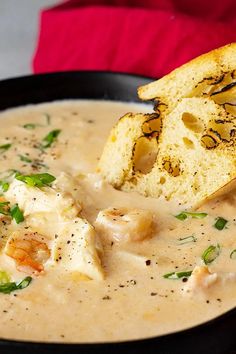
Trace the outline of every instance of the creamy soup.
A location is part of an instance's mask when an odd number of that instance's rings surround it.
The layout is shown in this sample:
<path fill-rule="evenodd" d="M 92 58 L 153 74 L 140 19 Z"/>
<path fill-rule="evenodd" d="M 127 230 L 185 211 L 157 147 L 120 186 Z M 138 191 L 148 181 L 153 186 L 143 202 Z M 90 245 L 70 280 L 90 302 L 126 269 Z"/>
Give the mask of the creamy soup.
<path fill-rule="evenodd" d="M 206 321 L 234 307 L 236 303 L 236 239 L 235 199 L 232 194 L 210 202 L 195 214 L 183 214 L 183 207 L 177 203 L 170 203 L 116 190 L 103 181 L 96 171 L 96 166 L 103 147 L 110 130 L 119 117 L 128 112 L 150 112 L 150 107 L 143 105 L 104 101 L 88 101 L 78 100 L 28 106 L 1 112 L 0 151 L 1 195 L 0 204 L 0 337 L 4 338 L 40 341 L 73 342 L 86 342 L 113 341 L 142 338 L 164 334 L 190 327 Z"/>

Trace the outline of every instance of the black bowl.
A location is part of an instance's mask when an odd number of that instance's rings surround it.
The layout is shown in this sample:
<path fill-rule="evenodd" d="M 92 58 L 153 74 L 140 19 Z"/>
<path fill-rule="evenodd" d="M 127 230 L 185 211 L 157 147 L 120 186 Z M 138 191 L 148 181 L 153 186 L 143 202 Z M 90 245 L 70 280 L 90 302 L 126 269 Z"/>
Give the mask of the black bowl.
<path fill-rule="evenodd" d="M 236 308 L 225 314 L 203 324 L 186 330 L 163 336 L 148 338 L 144 340 L 140 340 L 112 343 L 76 344 L 54 344 L 0 340 L 0 354 L 50 354 L 54 353 L 73 354 L 83 354 L 87 353 L 96 354 L 144 354 L 154 353 L 161 354 L 236 354 Z M 138 86 L 148 83 L 152 79 L 137 76 L 117 73 L 99 72 L 68 72 L 24 77 L 6 80 L 0 82 L 0 110 L 11 107 L 33 103 L 46 102 L 61 99 L 74 99 L 78 98 L 120 100 L 125 101 L 132 101 L 139 102 L 136 91 Z"/>

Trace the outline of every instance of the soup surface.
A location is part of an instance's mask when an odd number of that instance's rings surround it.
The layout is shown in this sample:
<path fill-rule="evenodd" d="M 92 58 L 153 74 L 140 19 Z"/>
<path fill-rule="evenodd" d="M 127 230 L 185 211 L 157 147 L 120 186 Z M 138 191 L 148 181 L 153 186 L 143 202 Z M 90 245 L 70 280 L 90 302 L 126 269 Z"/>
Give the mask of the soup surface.
<path fill-rule="evenodd" d="M 4 338 L 40 341 L 79 342 L 113 341 L 148 337 L 180 330 L 206 321 L 234 307 L 236 303 L 236 228 L 235 209 L 236 197 L 232 194 L 210 202 L 195 214 L 180 214 L 184 209 L 179 205 L 116 190 L 104 182 L 96 172 L 96 165 L 110 130 L 119 117 L 128 112 L 150 112 L 150 106 L 116 102 L 79 100 L 43 104 L 8 110 L 0 114 L 1 123 L 0 138 L 0 175 L 2 194 L 0 205 L 0 310 L 0 337 Z M 10 282 L 21 289 L 9 288 Z M 19 286 L 19 281 L 26 278 L 26 282 Z M 52 182 L 48 174 L 57 178 Z M 131 213 L 131 219 L 124 218 Z"/>

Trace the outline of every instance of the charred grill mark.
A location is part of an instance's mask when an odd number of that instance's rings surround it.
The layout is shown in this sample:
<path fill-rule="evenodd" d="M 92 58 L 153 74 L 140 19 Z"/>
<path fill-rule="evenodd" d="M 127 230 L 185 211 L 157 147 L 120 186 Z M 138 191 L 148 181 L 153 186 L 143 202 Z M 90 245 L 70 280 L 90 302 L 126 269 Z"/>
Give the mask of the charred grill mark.
<path fill-rule="evenodd" d="M 225 119 L 223 120 L 221 119 L 216 119 L 214 122 L 217 124 L 223 124 L 227 122 L 229 122 Z"/>
<path fill-rule="evenodd" d="M 215 138 L 217 140 L 218 137 L 218 144 L 222 139 L 222 138 L 219 132 L 211 128 L 209 130 L 209 134 Z"/>
<path fill-rule="evenodd" d="M 215 138 L 212 135 L 206 134 L 202 136 L 201 141 L 203 145 L 206 149 L 212 149 L 216 148 L 219 144 Z"/>
<path fill-rule="evenodd" d="M 233 128 L 230 132 L 230 137 L 232 138 L 236 137 L 236 129 Z"/>
<path fill-rule="evenodd" d="M 213 78 L 215 77 L 211 77 L 213 76 L 205 78 L 199 82 L 198 83 L 195 87 L 196 89 L 198 85 L 205 82 L 205 81 L 209 81 L 214 80 L 208 84 L 215 85 L 220 83 L 224 80 L 225 76 L 225 73 L 223 74 L 219 77 Z"/>
<path fill-rule="evenodd" d="M 160 106 L 164 106 L 166 108 L 169 106 L 165 103 L 161 102 L 159 98 L 155 98 L 154 101 L 154 106 L 153 108 L 156 113 L 157 111 L 159 115 L 160 114 L 160 110 L 159 108 Z"/>
<path fill-rule="evenodd" d="M 162 129 L 162 121 L 159 114 L 154 114 L 156 113 L 149 115 L 149 119 L 145 121 L 142 125 L 142 131 L 144 136 L 147 137 L 154 138 L 158 138 L 160 133 Z"/>
<path fill-rule="evenodd" d="M 148 138 L 149 140 L 153 138 L 156 138 L 158 140 L 160 132 L 158 131 L 153 131 L 150 133 L 144 133 L 144 136 Z"/>
<path fill-rule="evenodd" d="M 234 79 L 236 78 L 236 70 L 233 70 L 231 73 L 231 78 Z"/>
<path fill-rule="evenodd" d="M 225 108 L 225 105 L 236 106 L 236 104 L 234 103 L 226 102 L 221 105 Z"/>
<path fill-rule="evenodd" d="M 225 92 L 229 90 L 233 87 L 236 86 L 236 82 L 233 82 L 225 86 L 220 90 L 212 93 L 211 96 L 212 96 Z"/>

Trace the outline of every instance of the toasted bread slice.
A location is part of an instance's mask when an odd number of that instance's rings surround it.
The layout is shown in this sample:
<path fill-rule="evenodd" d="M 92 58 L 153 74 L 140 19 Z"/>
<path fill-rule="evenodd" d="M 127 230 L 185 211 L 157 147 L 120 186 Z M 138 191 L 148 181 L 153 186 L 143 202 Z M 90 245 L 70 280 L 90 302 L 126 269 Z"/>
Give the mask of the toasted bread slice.
<path fill-rule="evenodd" d="M 205 96 L 210 96 L 214 99 L 214 92 L 218 91 L 232 82 L 236 80 L 236 43 L 233 43 L 226 46 L 222 47 L 200 56 L 194 59 L 173 71 L 159 80 L 138 88 L 138 95 L 143 100 L 156 100 L 156 107 L 159 108 L 159 106 L 164 107 L 169 112 L 179 103 L 182 98 Z"/>
<path fill-rule="evenodd" d="M 158 148 L 158 155 L 151 171 L 147 174 L 139 172 L 133 174 L 132 180 L 128 180 L 122 185 L 122 189 L 126 191 L 135 190 L 147 196 L 157 197 L 164 196 L 167 200 L 174 199 L 183 204 L 196 207 L 218 190 L 222 188 L 236 177 L 236 139 L 234 135 L 236 131 L 236 121 L 234 117 L 226 113 L 224 109 L 207 98 L 193 98 L 189 99 L 184 99 L 170 114 L 165 117 L 162 132 L 159 139 Z"/>
<path fill-rule="evenodd" d="M 146 196 L 158 197 L 162 196 L 168 200 L 174 199 L 181 203 L 195 208 L 217 191 L 221 189 L 236 177 L 236 154 L 235 150 L 236 142 L 236 121 L 235 117 L 226 112 L 223 107 L 215 103 L 208 98 L 186 98 L 170 113 L 164 118 L 162 131 L 159 137 L 152 134 L 145 136 L 141 127 L 147 122 L 144 115 L 128 115 L 123 117 L 113 129 L 106 145 L 99 164 L 99 171 L 110 184 L 125 191 L 136 191 Z"/>
<path fill-rule="evenodd" d="M 108 182 L 117 188 L 127 191 L 135 190 L 144 195 L 158 198 L 162 196 L 169 200 L 174 199 L 181 203 L 195 208 L 204 202 L 225 189 L 236 176 L 236 44 L 231 44 L 202 56 L 185 65 L 158 81 L 140 88 L 139 93 L 142 99 L 156 99 L 156 106 L 158 127 L 157 134 L 151 128 L 149 134 L 145 133 L 142 128 L 146 121 L 143 115 L 134 115 L 124 116 L 113 129 L 106 145 L 99 164 L 99 170 Z"/>

